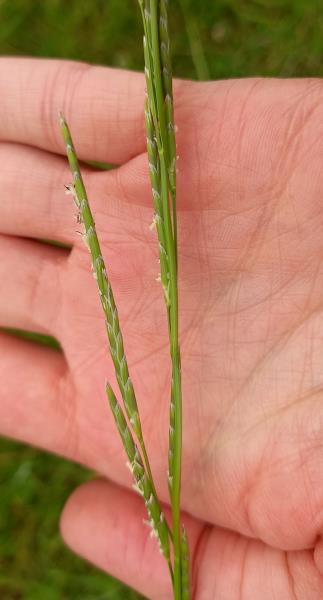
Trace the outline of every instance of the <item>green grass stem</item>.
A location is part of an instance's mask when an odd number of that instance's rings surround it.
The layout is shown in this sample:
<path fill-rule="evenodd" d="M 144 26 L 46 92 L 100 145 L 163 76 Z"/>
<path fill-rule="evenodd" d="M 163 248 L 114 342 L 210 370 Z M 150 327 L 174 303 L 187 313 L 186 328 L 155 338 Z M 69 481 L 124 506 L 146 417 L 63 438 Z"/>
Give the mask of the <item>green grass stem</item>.
<path fill-rule="evenodd" d="M 170 349 L 172 369 L 169 440 L 169 461 L 168 478 L 172 512 L 172 523 L 174 554 L 174 599 L 179 600 L 183 597 L 182 580 L 182 539 L 180 509 L 182 447 L 182 410 L 181 365 L 179 339 L 178 278 L 177 243 L 176 184 L 176 151 L 171 66 L 167 6 L 167 0 L 139 0 L 143 20 L 145 69 L 147 86 L 146 114 L 147 146 L 157 233 L 159 242 L 161 273 L 161 281 L 163 286 L 168 318 Z"/>

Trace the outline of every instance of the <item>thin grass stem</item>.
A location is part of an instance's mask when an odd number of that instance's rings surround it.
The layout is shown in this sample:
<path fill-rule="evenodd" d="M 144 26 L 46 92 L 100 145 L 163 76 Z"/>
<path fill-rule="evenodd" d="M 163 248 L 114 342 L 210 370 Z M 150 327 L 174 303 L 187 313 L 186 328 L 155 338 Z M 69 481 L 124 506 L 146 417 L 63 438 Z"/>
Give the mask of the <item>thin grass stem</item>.
<path fill-rule="evenodd" d="M 182 599 L 182 535 L 180 517 L 181 466 L 182 456 L 182 410 L 181 365 L 179 339 L 177 233 L 176 189 L 176 145 L 174 120 L 171 66 L 167 8 L 167 0 L 139 0 L 143 20 L 144 34 L 144 49 L 147 90 L 146 113 L 147 144 L 149 163 L 156 165 L 156 170 L 150 167 L 154 208 L 157 188 L 160 201 L 160 221 L 157 229 L 160 251 L 165 249 L 165 258 L 160 254 L 162 284 L 165 288 L 165 274 L 167 282 L 165 297 L 168 318 L 170 349 L 172 369 L 169 441 L 169 472 L 168 477 L 171 502 L 174 555 L 174 598 L 178 600 Z"/>

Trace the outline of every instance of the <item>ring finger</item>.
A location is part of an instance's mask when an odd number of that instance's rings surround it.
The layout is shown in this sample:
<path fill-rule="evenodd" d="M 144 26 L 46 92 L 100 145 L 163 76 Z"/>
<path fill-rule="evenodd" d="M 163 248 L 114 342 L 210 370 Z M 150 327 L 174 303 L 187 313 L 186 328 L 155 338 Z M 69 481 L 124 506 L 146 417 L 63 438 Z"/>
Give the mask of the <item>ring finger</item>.
<path fill-rule="evenodd" d="M 1 283 L 0 306 L 0 327 L 16 328 L 36 331 L 54 335 L 59 338 L 58 325 L 58 311 L 61 304 L 62 277 L 69 252 L 70 251 L 30 240 L 0 235 L 0 279 Z"/>

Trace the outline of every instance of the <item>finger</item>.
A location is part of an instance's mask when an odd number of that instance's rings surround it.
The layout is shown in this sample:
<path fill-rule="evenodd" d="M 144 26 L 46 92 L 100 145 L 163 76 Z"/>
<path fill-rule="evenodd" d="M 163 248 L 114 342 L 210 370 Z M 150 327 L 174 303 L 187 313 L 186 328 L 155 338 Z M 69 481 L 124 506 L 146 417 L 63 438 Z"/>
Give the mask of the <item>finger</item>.
<path fill-rule="evenodd" d="M 54 240 L 72 245 L 80 241 L 80 237 L 77 233 L 78 227 L 75 220 L 76 209 L 71 200 L 65 196 L 64 185 L 70 182 L 71 176 L 66 159 L 35 148 L 11 143 L 1 143 L 0 148 L 0 162 L 2 166 L 0 174 L 0 184 L 2 199 L 0 206 L 0 232 L 7 234 Z M 119 169 L 110 171 L 95 171 L 82 164 L 82 172 L 94 212 L 101 210 L 108 216 L 120 211 L 119 204 L 142 204 L 151 205 L 150 191 L 147 170 L 147 155 L 140 155 Z"/>
<path fill-rule="evenodd" d="M 172 597 L 169 575 L 164 559 L 160 556 L 155 539 L 151 540 L 148 528 L 141 523 L 146 517 L 142 499 L 125 490 L 105 481 L 92 481 L 81 486 L 70 497 L 64 509 L 61 520 L 61 529 L 64 540 L 74 551 L 99 567 L 120 579 L 152 600 L 167 600 Z M 310 551 L 286 552 L 272 548 L 260 542 L 220 528 L 208 526 L 185 515 L 185 526 L 188 533 L 191 561 L 191 580 L 193 596 L 197 600 L 210 599 L 237 600 L 241 598 L 260 598 L 264 600 L 298 598 L 305 600 L 321 600 L 323 591 L 323 580 L 317 569 Z"/>
<path fill-rule="evenodd" d="M 34 148 L 12 143 L 1 143 L 0 148 L 0 160 L 2 167 L 0 174 L 0 183 L 2 199 L 0 206 L 0 229 L 1 233 L 19 236 L 48 239 L 57 241 L 71 245 L 75 240 L 75 222 L 73 204 L 67 200 L 64 190 L 64 185 L 70 182 L 70 176 L 66 161 L 60 157 Z"/>
<path fill-rule="evenodd" d="M 73 455 L 72 439 L 75 439 L 73 435 L 73 423 L 71 419 L 73 412 L 73 396 L 66 363 L 62 353 L 50 348 L 12 336 L 0 332 L 0 434 L 13 438 L 62 454 Z M 71 447 L 66 444 L 69 438 Z"/>
<path fill-rule="evenodd" d="M 1 283 L 0 306 L 0 326 L 32 330 L 53 335 L 59 338 L 58 323 L 58 318 L 61 305 L 61 293 L 63 286 L 62 278 L 68 255 L 68 250 L 32 241 L 0 235 L 0 279 Z"/>
<path fill-rule="evenodd" d="M 292 552 L 287 552 L 270 547 L 257 540 L 252 540 L 234 532 L 214 527 L 209 530 L 209 534 L 201 541 L 198 551 L 195 556 L 195 577 L 194 596 L 195 600 L 209 599 L 238 600 L 242 599 L 281 600 L 321 600 L 323 591 L 323 579 L 320 575 L 314 563 L 311 549 Z"/>
<path fill-rule="evenodd" d="M 63 111 L 69 122 L 80 158 L 120 163 L 143 151 L 145 146 L 143 111 L 145 85 L 143 76 L 137 73 L 99 67 L 67 61 L 13 58 L 1 58 L 0 63 L 0 82 L 3 82 L 3 92 L 1 96 L 1 110 L 0 139 L 32 145 L 54 152 L 65 153 L 58 123 L 59 112 Z"/>
<path fill-rule="evenodd" d="M 78 488 L 69 499 L 64 509 L 61 520 L 61 529 L 64 540 L 74 551 L 151 599 L 166 600 L 172 597 L 170 578 L 165 559 L 161 556 L 155 539 L 151 537 L 149 528 L 142 522 L 148 518 L 142 499 L 135 494 L 106 481 L 93 481 Z M 192 555 L 204 525 L 187 517 L 186 524 L 188 525 Z"/>
<path fill-rule="evenodd" d="M 113 457 L 114 462 L 112 470 L 118 475 L 122 469 L 121 479 L 128 483 L 129 475 L 124 467 L 124 454 L 119 450 L 120 460 L 117 456 L 116 445 L 111 439 L 115 427 L 106 405 L 104 389 L 101 396 L 92 393 L 85 393 L 85 398 L 77 391 L 65 358 L 61 352 L 48 347 L 0 332 L 0 435 L 19 440 L 76 461 L 89 467 L 106 473 L 109 462 L 109 455 Z"/>

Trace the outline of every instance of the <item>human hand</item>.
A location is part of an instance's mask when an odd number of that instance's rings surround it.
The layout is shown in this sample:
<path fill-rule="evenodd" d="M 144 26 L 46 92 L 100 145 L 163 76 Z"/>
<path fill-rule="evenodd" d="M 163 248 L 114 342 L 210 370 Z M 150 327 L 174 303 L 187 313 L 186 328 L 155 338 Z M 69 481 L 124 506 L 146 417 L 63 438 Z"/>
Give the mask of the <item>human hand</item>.
<path fill-rule="evenodd" d="M 323 282 L 322 258 L 323 134 L 322 82 L 318 80 L 248 80 L 204 83 L 177 82 L 175 88 L 176 121 L 178 125 L 179 179 L 180 300 L 183 375 L 184 441 L 182 502 L 192 550 L 195 600 L 318 599 L 323 596 L 323 479 L 321 475 L 322 448 L 323 318 L 321 310 Z M 154 281 L 158 271 L 156 238 L 149 228 L 152 217 L 143 116 L 144 80 L 139 74 L 65 62 L 18 59 L 0 59 L 1 104 L 0 143 L 1 162 L 0 260 L 0 325 L 50 333 L 60 341 L 65 355 L 1 333 L 0 342 L 0 433 L 61 454 L 97 470 L 109 479 L 85 484 L 70 497 L 62 517 L 62 533 L 67 543 L 77 552 L 155 600 L 171 597 L 167 569 L 141 520 L 146 517 L 142 501 L 131 490 L 131 478 L 124 465 L 125 456 L 105 399 L 104 383 L 114 375 L 107 351 L 104 323 L 86 249 L 76 231 L 72 202 L 64 196 L 63 187 L 70 179 L 57 121 L 61 108 L 68 118 L 80 159 L 106 161 L 122 166 L 110 172 L 83 170 L 119 311 L 126 349 L 159 495 L 167 501 L 166 469 L 169 399 L 169 362 L 165 312 L 160 285 Z M 40 244 L 36 239 L 51 239 L 72 245 L 71 250 Z"/>

